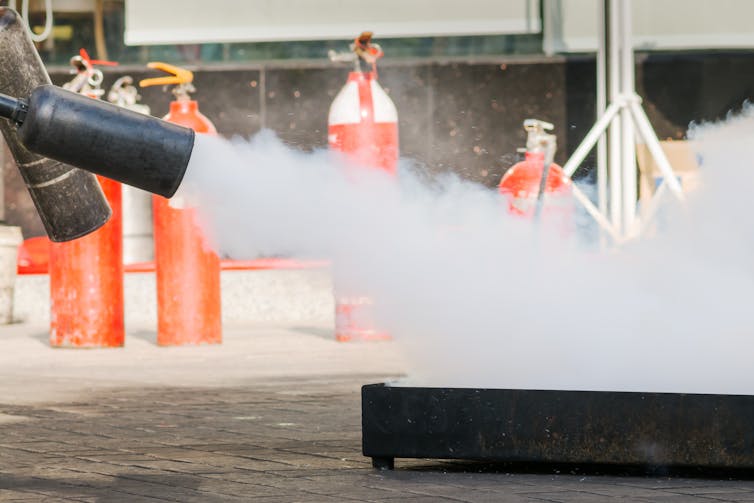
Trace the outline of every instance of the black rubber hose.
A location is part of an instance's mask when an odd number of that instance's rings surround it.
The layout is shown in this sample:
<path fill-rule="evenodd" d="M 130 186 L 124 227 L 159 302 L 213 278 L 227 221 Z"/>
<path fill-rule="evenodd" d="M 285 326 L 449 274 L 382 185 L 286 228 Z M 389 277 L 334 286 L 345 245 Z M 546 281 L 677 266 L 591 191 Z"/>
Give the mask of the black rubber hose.
<path fill-rule="evenodd" d="M 19 127 L 25 119 L 26 114 L 28 110 L 28 104 L 24 101 L 13 98 L 0 93 L 0 116 L 8 119 Z"/>
<path fill-rule="evenodd" d="M 11 119 L 15 116 L 17 112 L 16 112 L 21 102 L 8 96 L 0 94 L 0 116 Z"/>

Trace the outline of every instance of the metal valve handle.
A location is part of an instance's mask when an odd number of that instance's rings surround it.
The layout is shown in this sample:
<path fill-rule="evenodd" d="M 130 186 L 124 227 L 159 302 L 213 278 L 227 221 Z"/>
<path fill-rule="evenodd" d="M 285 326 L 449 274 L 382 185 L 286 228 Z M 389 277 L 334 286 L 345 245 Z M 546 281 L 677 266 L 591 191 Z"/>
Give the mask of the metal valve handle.
<path fill-rule="evenodd" d="M 162 62 L 149 62 L 147 67 L 163 71 L 169 74 L 169 76 L 142 79 L 139 83 L 139 87 L 146 87 L 160 85 L 173 85 L 177 86 L 172 91 L 176 98 L 185 100 L 190 99 L 189 94 L 197 90 L 192 84 L 194 77 L 194 73 L 186 69 Z"/>
<path fill-rule="evenodd" d="M 91 97 L 101 97 L 105 92 L 100 87 L 104 79 L 103 72 L 94 66 L 118 66 L 117 62 L 92 59 L 84 48 L 81 48 L 78 55 L 74 56 L 69 60 L 72 68 L 69 72 L 76 75 L 71 81 L 64 84 L 62 88 L 78 93 L 87 95 Z"/>

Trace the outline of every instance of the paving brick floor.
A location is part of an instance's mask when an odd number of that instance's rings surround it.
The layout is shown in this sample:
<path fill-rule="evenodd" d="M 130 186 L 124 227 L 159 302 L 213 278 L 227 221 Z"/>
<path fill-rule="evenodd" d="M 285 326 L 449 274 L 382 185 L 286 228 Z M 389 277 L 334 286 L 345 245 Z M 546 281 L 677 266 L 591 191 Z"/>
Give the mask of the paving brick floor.
<path fill-rule="evenodd" d="M 557 473 L 552 467 L 529 473 L 517 467 L 427 460 L 397 460 L 395 472 L 377 472 L 360 452 L 360 385 L 400 374 L 401 356 L 392 343 L 346 346 L 332 342 L 316 330 L 269 328 L 227 330 L 225 346 L 175 349 L 158 348 L 146 338 L 136 339 L 127 349 L 104 351 L 50 350 L 33 328 L 17 327 L 0 336 L 0 434 L 0 501 L 90 501 L 94 502 L 189 501 L 329 502 L 360 501 L 417 503 L 439 501 L 486 502 L 600 502 L 604 501 L 671 502 L 754 501 L 754 481 L 728 477 L 689 478 L 615 473 Z"/>

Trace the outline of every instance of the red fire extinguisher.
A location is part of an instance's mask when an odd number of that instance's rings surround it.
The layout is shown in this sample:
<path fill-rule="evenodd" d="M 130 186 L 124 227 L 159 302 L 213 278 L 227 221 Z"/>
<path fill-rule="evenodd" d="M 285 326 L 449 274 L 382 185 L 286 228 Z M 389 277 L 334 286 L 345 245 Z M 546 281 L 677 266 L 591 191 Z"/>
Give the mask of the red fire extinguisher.
<path fill-rule="evenodd" d="M 565 174 L 560 166 L 552 162 L 556 148 L 556 136 L 546 132 L 554 129 L 552 124 L 534 119 L 526 119 L 523 126 L 527 133 L 527 140 L 524 160 L 516 164 L 507 171 L 502 178 L 498 188 L 499 192 L 507 198 L 511 214 L 538 219 L 545 218 L 549 225 L 557 225 L 561 231 L 568 231 L 573 226 L 575 207 L 572 197 L 572 182 Z"/>
<path fill-rule="evenodd" d="M 123 262 L 127 264 L 150 262 L 154 261 L 154 247 L 152 231 L 152 198 L 150 193 L 127 185 L 122 185 L 122 192 Z M 109 102 L 144 115 L 151 115 L 150 106 L 138 102 L 140 96 L 131 76 L 126 75 L 119 78 L 113 83 L 107 95 L 107 99 Z"/>
<path fill-rule="evenodd" d="M 222 340 L 220 284 L 220 261 L 216 252 L 211 248 L 198 224 L 194 208 L 184 206 L 184 202 L 174 198 L 170 201 L 160 196 L 153 196 L 154 235 L 158 310 L 158 331 L 157 342 L 161 345 L 219 344 Z M 191 99 L 189 93 L 194 92 L 192 72 L 162 62 L 152 62 L 147 66 L 170 73 L 172 76 L 144 79 L 139 84 L 143 87 L 158 85 L 175 85 L 173 92 L 176 98 L 170 105 L 170 111 L 163 119 L 190 128 L 200 134 L 216 134 L 216 128 L 208 118 L 199 112 L 197 101 Z"/>
<path fill-rule="evenodd" d="M 377 80 L 376 60 L 384 55 L 379 45 L 372 43 L 372 32 L 364 32 L 351 43 L 351 52 L 340 55 L 330 51 L 330 60 L 354 62 L 354 70 L 349 73 L 347 82 L 337 95 L 331 105 L 328 118 L 328 142 L 331 149 L 343 152 L 352 160 L 355 166 L 383 170 L 392 175 L 396 175 L 398 159 L 398 135 L 397 112 L 394 104 Z M 386 331 L 375 328 L 372 311 L 372 300 L 368 297 L 335 285 L 336 304 L 335 336 L 338 341 L 390 339 L 390 335 Z M 367 65 L 367 70 L 362 69 L 363 63 Z"/>
<path fill-rule="evenodd" d="M 50 342 L 53 347 L 77 347 L 82 348 L 123 346 L 125 336 L 124 321 L 121 200 L 121 185 L 113 180 L 98 176 L 98 180 L 113 212 L 109 221 L 98 230 L 73 241 L 50 244 L 49 269 L 50 278 L 51 310 Z M 113 65 L 117 63 L 92 60 L 84 49 L 70 60 L 76 77 L 62 87 L 98 100 L 104 92 L 100 87 L 104 75 L 93 65 Z"/>
<path fill-rule="evenodd" d="M 335 61 L 354 61 L 354 70 L 349 73 L 347 83 L 336 96 L 330 107 L 328 121 L 328 140 L 330 148 L 346 153 L 356 162 L 365 166 L 379 168 L 393 174 L 397 172 L 398 150 L 398 135 L 397 112 L 394 104 L 377 80 L 376 60 L 383 56 L 380 46 L 371 42 L 372 32 L 363 32 L 352 44 L 350 53 L 340 54 L 330 53 L 330 58 Z M 370 65 L 367 71 L 362 69 L 362 61 Z"/>

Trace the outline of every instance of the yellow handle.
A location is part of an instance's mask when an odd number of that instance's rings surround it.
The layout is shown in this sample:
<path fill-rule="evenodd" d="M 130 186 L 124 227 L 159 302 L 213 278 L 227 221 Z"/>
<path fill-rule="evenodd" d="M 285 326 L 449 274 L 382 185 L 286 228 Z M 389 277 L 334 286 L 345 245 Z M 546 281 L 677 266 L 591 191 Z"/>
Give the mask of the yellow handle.
<path fill-rule="evenodd" d="M 165 77 L 159 77 L 144 79 L 139 82 L 139 87 L 145 87 L 159 85 L 176 85 L 190 83 L 193 81 L 193 74 L 191 71 L 162 62 L 150 62 L 147 66 L 154 69 L 161 70 L 172 75 Z"/>

